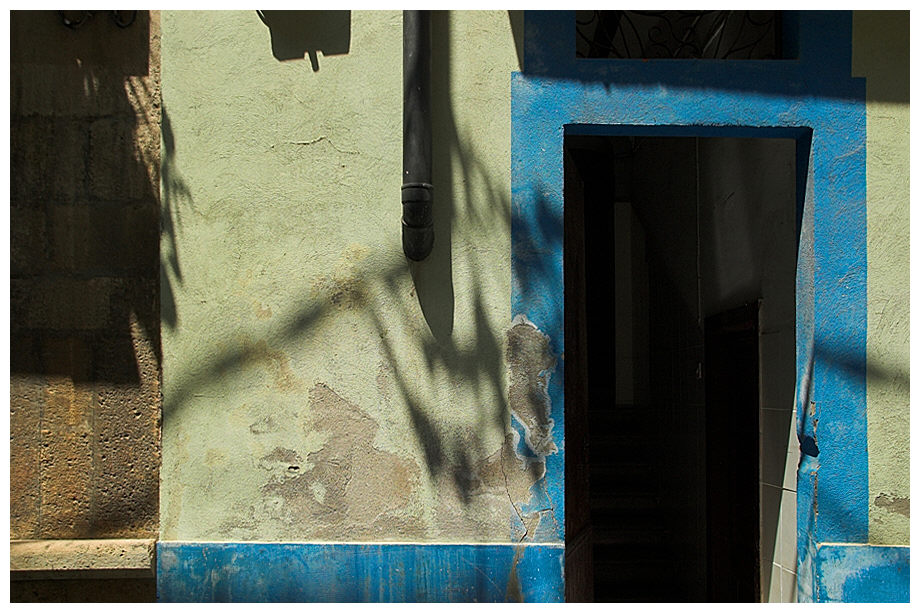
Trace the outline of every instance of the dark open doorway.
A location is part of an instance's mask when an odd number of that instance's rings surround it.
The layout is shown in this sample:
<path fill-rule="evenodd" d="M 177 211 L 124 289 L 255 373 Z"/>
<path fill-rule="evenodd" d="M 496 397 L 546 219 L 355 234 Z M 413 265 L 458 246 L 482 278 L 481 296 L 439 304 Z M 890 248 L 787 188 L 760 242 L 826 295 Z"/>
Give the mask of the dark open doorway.
<path fill-rule="evenodd" d="M 798 242 L 795 140 L 782 138 L 713 138 L 645 136 L 583 136 L 565 135 L 566 430 L 567 598 L 571 600 L 669 602 L 769 600 L 781 571 L 794 572 L 795 483 L 789 483 L 790 427 L 794 424 L 796 251 Z"/>

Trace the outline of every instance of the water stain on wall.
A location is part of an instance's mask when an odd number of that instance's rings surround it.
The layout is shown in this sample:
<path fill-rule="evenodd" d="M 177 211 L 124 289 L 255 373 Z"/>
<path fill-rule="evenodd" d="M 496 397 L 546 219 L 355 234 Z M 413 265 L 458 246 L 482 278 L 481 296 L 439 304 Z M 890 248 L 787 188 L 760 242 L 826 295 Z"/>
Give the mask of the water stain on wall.
<path fill-rule="evenodd" d="M 365 284 L 355 272 L 355 266 L 368 256 L 368 248 L 353 243 L 344 251 L 334 267 L 332 275 L 318 275 L 313 277 L 311 285 L 311 294 L 314 299 L 320 298 L 329 301 L 333 307 L 348 310 L 358 309 L 366 306 L 368 298 L 366 294 Z"/>
<path fill-rule="evenodd" d="M 255 314 L 258 319 L 263 320 L 270 319 L 273 315 L 271 307 L 263 304 L 259 302 L 259 303 L 254 304 L 254 310 Z"/>
<path fill-rule="evenodd" d="M 357 279 L 353 277 L 342 277 L 321 275 L 313 279 L 311 290 L 314 297 L 318 296 L 328 300 L 334 307 L 349 310 L 361 308 L 366 304 L 367 298 L 365 294 L 363 284 Z"/>
<path fill-rule="evenodd" d="M 524 551 L 523 547 L 517 546 L 514 555 L 512 562 L 506 589 L 505 602 L 516 602 L 523 603 L 524 601 L 522 588 L 518 574 L 517 568 Z"/>
<path fill-rule="evenodd" d="M 290 366 L 289 357 L 283 351 L 271 349 L 265 340 L 261 340 L 255 343 L 246 342 L 244 346 L 244 354 L 247 360 L 256 361 L 271 365 L 271 373 L 273 374 L 275 387 L 283 391 L 294 391 L 303 387 L 302 381 L 295 376 Z"/>

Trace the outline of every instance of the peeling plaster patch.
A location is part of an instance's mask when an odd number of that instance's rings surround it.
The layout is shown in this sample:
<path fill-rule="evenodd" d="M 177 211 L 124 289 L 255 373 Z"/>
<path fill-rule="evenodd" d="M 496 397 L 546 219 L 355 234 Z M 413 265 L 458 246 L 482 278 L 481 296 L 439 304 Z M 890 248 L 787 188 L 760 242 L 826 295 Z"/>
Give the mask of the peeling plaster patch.
<path fill-rule="evenodd" d="M 529 536 L 533 536 L 536 532 L 538 526 L 542 517 L 542 512 L 538 511 L 536 512 L 532 512 L 523 515 L 524 521 L 523 520 L 524 532 L 519 536 L 518 540 L 522 541 Z"/>
<path fill-rule="evenodd" d="M 506 436 L 501 448 L 483 460 L 475 469 L 476 475 L 472 490 L 472 495 L 477 495 L 499 491 L 505 493 L 514 502 L 524 502 L 529 496 L 529 490 L 532 485 L 543 476 L 545 469 L 543 462 L 529 462 L 523 461 L 514 454 L 515 433 L 510 433 Z"/>
<path fill-rule="evenodd" d="M 877 507 L 883 508 L 893 513 L 899 514 L 905 517 L 910 517 L 910 501 L 909 497 L 899 497 L 882 493 L 875 498 L 874 503 Z"/>
<path fill-rule="evenodd" d="M 512 415 L 524 426 L 525 441 L 534 454 L 541 458 L 558 451 L 552 437 L 553 421 L 550 417 L 551 410 L 548 392 L 549 379 L 556 364 L 556 359 L 550 351 L 550 339 L 525 317 L 518 314 L 512 323 L 512 327 L 507 333 L 507 346 L 506 353 L 510 370 L 509 400 Z"/>
<path fill-rule="evenodd" d="M 521 509 L 524 521 L 522 526 L 513 525 L 512 539 L 517 541 L 532 540 L 555 540 L 563 533 L 556 515 L 555 505 L 548 493 L 545 480 L 541 480 L 533 485 L 530 490 L 530 500 Z"/>
<path fill-rule="evenodd" d="M 435 525 L 436 537 L 443 535 L 455 539 L 457 534 L 466 534 L 470 538 L 494 539 L 505 530 L 509 509 L 516 521 L 528 521 L 528 514 L 523 510 L 531 495 L 531 488 L 545 473 L 544 462 L 530 458 L 521 458 L 515 451 L 516 442 L 519 438 L 518 432 L 508 432 L 499 448 L 481 459 L 471 459 L 471 465 L 462 470 L 458 465 L 451 470 L 442 470 L 435 477 L 433 484 L 438 495 L 437 520 Z"/>
<path fill-rule="evenodd" d="M 523 522 L 527 513 L 523 510 L 531 496 L 532 488 L 546 473 L 544 460 L 530 453 L 520 453 L 522 434 L 515 429 L 511 429 L 496 447 L 483 447 L 480 441 L 472 437 L 436 436 L 442 443 L 429 459 L 428 474 L 436 504 L 427 518 L 433 538 L 456 539 L 458 534 L 481 540 L 493 540 L 506 533 L 508 512 Z M 375 379 L 379 396 L 386 403 L 390 403 L 390 378 L 394 375 L 386 362 L 379 362 Z"/>
<path fill-rule="evenodd" d="M 325 447 L 308 454 L 303 459 L 291 450 L 277 448 L 262 460 L 280 461 L 286 468 L 293 464 L 299 467 L 297 471 L 274 472 L 262 488 L 266 512 L 309 538 L 348 539 L 383 539 L 420 537 L 425 533 L 421 522 L 407 510 L 416 495 L 420 480 L 420 467 L 392 453 L 378 449 L 372 445 L 379 426 L 365 411 L 342 398 L 324 383 L 317 383 L 309 393 L 311 413 L 307 429 L 324 433 L 326 440 Z"/>
<path fill-rule="evenodd" d="M 551 403 L 548 391 L 551 375 L 558 362 L 550 348 L 550 339 L 522 314 L 513 319 L 512 327 L 507 333 L 506 354 L 510 370 L 509 400 L 512 417 L 512 443 L 515 456 L 530 472 L 532 477 L 526 494 L 517 498 L 520 504 L 514 504 L 515 514 L 511 519 L 511 539 L 518 542 L 546 537 L 544 526 L 552 527 L 557 525 L 553 502 L 549 499 L 543 479 L 546 473 L 546 456 L 559 452 L 552 435 L 554 422 L 551 416 Z"/>
<path fill-rule="evenodd" d="M 287 465 L 294 464 L 300 464 L 302 461 L 300 455 L 293 450 L 280 447 L 276 447 L 273 451 L 261 458 L 259 463 L 261 467 L 266 468 L 278 463 Z"/>

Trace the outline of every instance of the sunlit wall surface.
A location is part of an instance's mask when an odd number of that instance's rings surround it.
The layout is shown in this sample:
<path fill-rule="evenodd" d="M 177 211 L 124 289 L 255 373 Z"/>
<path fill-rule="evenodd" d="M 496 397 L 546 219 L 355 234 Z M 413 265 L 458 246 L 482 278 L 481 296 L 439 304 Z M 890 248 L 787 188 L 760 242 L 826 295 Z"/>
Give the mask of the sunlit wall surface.
<path fill-rule="evenodd" d="M 563 579 L 565 430 L 562 421 L 562 200 L 562 132 L 568 122 L 767 126 L 836 126 L 838 112 L 855 118 L 849 131 L 818 131 L 814 145 L 821 215 L 829 215 L 828 168 L 867 175 L 841 181 L 855 204 L 855 235 L 868 246 L 867 259 L 854 264 L 856 288 L 868 285 L 867 309 L 846 321 L 868 320 L 853 338 L 865 338 L 865 371 L 828 390 L 863 390 L 861 398 L 846 397 L 847 407 L 867 407 L 864 426 L 841 433 L 864 445 L 856 485 L 843 493 L 868 491 L 867 500 L 849 501 L 839 517 L 860 516 L 859 526 L 840 526 L 840 533 L 859 536 L 848 551 L 833 551 L 814 536 L 807 509 L 829 498 L 798 500 L 799 561 L 796 595 L 802 599 L 845 600 L 903 598 L 897 573 L 906 572 L 906 547 L 863 551 L 865 544 L 906 545 L 908 541 L 907 411 L 907 98 L 894 84 L 907 74 L 890 34 L 902 16 L 856 15 L 834 15 L 832 32 L 800 32 L 805 61 L 814 61 L 826 39 L 835 45 L 827 65 L 848 76 L 865 76 L 865 100 L 858 80 L 783 82 L 783 70 L 798 70 L 800 60 L 778 61 L 757 78 L 755 67 L 739 82 L 723 77 L 711 88 L 704 69 L 647 68 L 636 83 L 616 83 L 616 69 L 576 75 L 553 58 L 573 40 L 545 24 L 574 16 L 480 12 L 432 13 L 432 97 L 435 247 L 425 263 L 407 264 L 400 245 L 402 138 L 402 16 L 400 12 L 166 12 L 162 14 L 161 306 L 163 397 L 159 583 L 160 599 L 259 599 L 244 575 L 258 570 L 348 586 L 372 577 L 356 599 L 559 599 Z M 348 599 L 349 590 L 305 591 L 303 582 L 275 593 L 282 599 Z M 828 439 L 816 441 L 833 471 L 843 470 L 841 446 Z M 819 283 L 820 302 L 851 281 L 842 276 Z M 854 157 L 833 158 L 830 143 L 853 145 Z M 823 216 L 814 235 L 819 252 L 828 226 Z M 471 592 L 460 589 L 481 575 L 490 580 Z M 830 382 L 837 372 L 829 361 L 820 376 Z M 834 256 L 854 250 L 836 238 Z M 410 586 L 393 568 L 402 568 L 414 578 Z M 706 116 L 707 105 L 730 110 Z"/>

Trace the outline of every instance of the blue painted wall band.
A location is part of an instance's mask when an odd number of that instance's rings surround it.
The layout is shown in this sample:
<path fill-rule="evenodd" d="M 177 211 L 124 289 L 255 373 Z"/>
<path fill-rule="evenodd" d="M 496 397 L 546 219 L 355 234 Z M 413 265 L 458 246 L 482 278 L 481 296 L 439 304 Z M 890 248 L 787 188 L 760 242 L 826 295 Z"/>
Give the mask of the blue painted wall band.
<path fill-rule="evenodd" d="M 824 602 L 909 602 L 910 585 L 909 560 L 910 554 L 909 547 L 860 546 L 840 545 L 825 545 L 818 548 L 816 558 L 817 600 Z"/>
<path fill-rule="evenodd" d="M 345 544 L 247 543 L 191 543 L 159 542 L 157 548 L 157 599 L 161 602 L 549 602 L 562 602 L 564 592 L 563 571 L 564 549 L 559 545 Z"/>

